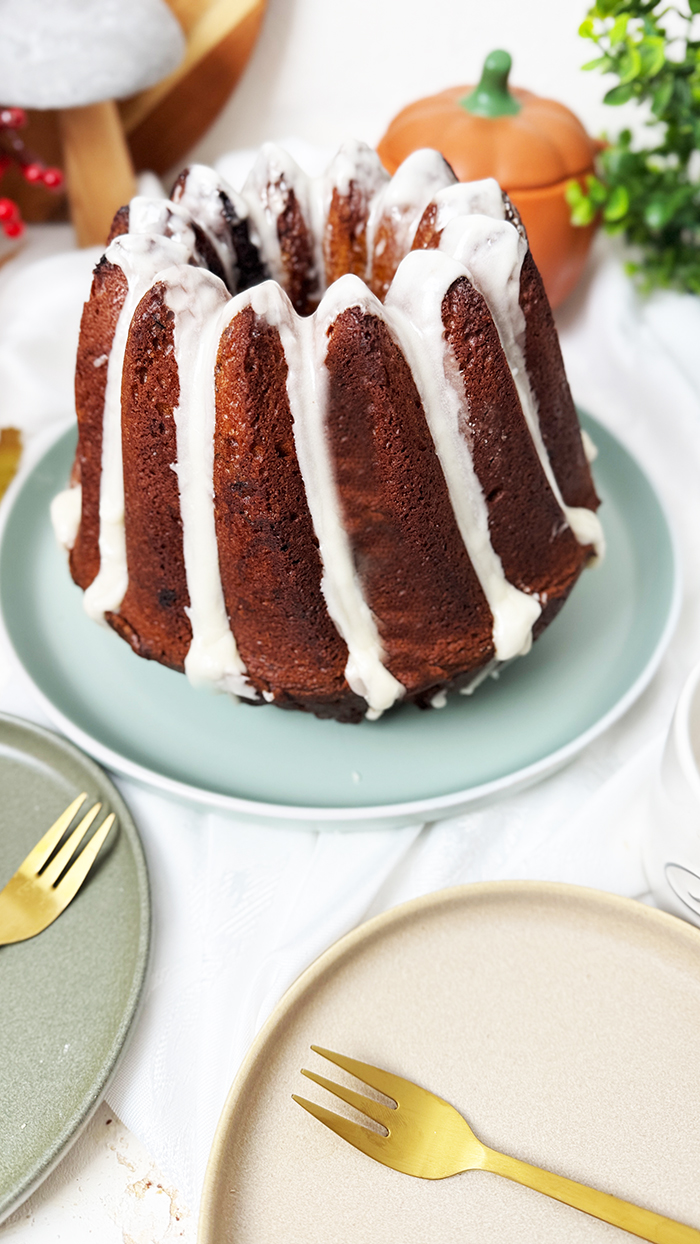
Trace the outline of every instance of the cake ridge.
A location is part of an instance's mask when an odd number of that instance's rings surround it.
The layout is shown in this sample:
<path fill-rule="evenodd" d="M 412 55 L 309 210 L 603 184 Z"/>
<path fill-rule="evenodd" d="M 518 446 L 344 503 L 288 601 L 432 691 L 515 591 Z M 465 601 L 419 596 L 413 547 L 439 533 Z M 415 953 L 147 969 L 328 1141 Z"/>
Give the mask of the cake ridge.
<path fill-rule="evenodd" d="M 525 318 L 519 303 L 520 282 L 523 262 L 528 250 L 526 238 L 506 221 L 491 220 L 485 216 L 476 214 L 453 219 L 442 232 L 439 248 L 460 261 L 472 283 L 484 297 L 497 329 L 518 393 L 522 410 L 548 483 L 562 512 L 565 522 L 571 527 L 580 545 L 594 545 L 598 558 L 604 554 L 604 539 L 599 519 L 593 512 L 582 507 L 567 506 L 562 496 L 541 431 L 536 399 L 530 383 L 525 358 Z"/>
<path fill-rule="evenodd" d="M 404 688 L 385 667 L 383 649 L 376 623 L 367 604 L 353 561 L 347 534 L 344 526 L 325 435 L 325 341 L 327 329 L 341 311 L 368 300 L 377 301 L 360 279 L 350 274 L 333 283 L 311 317 L 299 318 L 283 290 L 274 282 L 267 282 L 246 293 L 254 310 L 279 330 L 288 365 L 287 389 L 293 420 L 296 451 L 323 566 L 321 587 L 330 615 L 349 651 L 345 674 L 350 688 L 367 700 L 369 715 L 378 716 L 404 695 Z"/>
<path fill-rule="evenodd" d="M 184 662 L 187 677 L 194 687 L 211 687 L 243 698 L 258 699 L 256 689 L 250 685 L 225 608 L 220 575 L 214 518 L 213 453 L 215 418 L 214 369 L 219 348 L 221 313 L 231 299 L 217 277 L 200 268 L 181 265 L 158 273 L 156 283 L 164 287 L 164 302 L 173 315 L 174 348 L 179 384 L 178 403 L 173 413 L 177 442 L 177 461 L 171 465 L 178 478 L 185 572 L 190 603 L 185 609 L 192 628 L 192 640 Z"/>
<path fill-rule="evenodd" d="M 97 576 L 85 591 L 84 608 L 95 621 L 104 621 L 105 613 L 118 611 L 127 588 L 126 550 L 124 532 L 124 497 L 121 438 L 121 373 L 131 319 L 152 278 L 162 269 L 175 263 L 186 264 L 191 255 L 182 243 L 154 235 L 128 234 L 113 240 L 105 254 L 107 262 L 117 265 L 127 278 L 127 294 L 118 319 L 108 363 L 103 426 L 102 473 L 100 495 L 100 568 Z"/>
<path fill-rule="evenodd" d="M 465 275 L 465 267 L 451 256 L 438 250 L 411 251 L 400 265 L 384 305 L 384 313 L 413 372 L 435 448 L 442 468 L 459 530 L 495 620 L 493 629 L 496 658 L 502 662 L 527 653 L 532 643 L 532 629 L 542 610 L 538 601 L 507 581 L 501 560 L 493 546 L 488 527 L 488 509 L 474 466 L 465 427 L 466 396 L 460 383 L 457 360 L 444 335 L 440 311 L 446 293 L 453 284 Z"/>

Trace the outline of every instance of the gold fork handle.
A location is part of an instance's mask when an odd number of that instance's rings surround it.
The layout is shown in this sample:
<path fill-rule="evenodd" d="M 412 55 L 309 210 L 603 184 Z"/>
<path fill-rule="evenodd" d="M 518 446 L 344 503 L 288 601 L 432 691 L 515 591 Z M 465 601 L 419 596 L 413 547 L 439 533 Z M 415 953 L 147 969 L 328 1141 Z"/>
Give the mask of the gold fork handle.
<path fill-rule="evenodd" d="M 485 1153 L 483 1168 L 542 1193 L 654 1244 L 700 1244 L 700 1230 L 696 1229 L 569 1179 L 528 1164 L 515 1158 L 484 1147 Z"/>

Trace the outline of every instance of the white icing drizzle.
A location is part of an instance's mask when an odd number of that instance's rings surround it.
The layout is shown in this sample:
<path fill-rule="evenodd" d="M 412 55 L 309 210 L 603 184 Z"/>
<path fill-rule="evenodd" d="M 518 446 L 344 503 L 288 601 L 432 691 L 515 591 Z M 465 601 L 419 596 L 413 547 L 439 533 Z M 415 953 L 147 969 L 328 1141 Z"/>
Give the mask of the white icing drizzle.
<path fill-rule="evenodd" d="M 178 407 L 173 411 L 177 438 L 177 462 L 172 466 L 178 478 L 183 536 L 183 553 L 190 604 L 188 610 L 193 636 L 185 661 L 185 672 L 191 684 L 258 700 L 257 692 L 250 684 L 228 620 L 221 583 L 214 511 L 215 366 L 220 336 L 220 312 L 231 299 L 218 277 L 197 268 L 180 266 L 159 274 L 158 281 L 165 286 L 165 302 L 173 314 L 174 348 L 179 384 Z"/>
<path fill-rule="evenodd" d="M 96 577 L 85 592 L 83 599 L 85 611 L 95 620 L 103 622 L 105 611 L 118 611 L 126 591 L 128 580 L 124 523 L 124 492 L 121 426 L 121 390 L 123 363 L 130 324 L 138 304 L 160 271 L 174 264 L 187 264 L 191 254 L 182 243 L 155 235 L 127 234 L 116 238 L 106 250 L 106 259 L 124 272 L 128 283 L 126 298 L 117 322 L 108 367 L 103 420 L 102 465 L 100 484 L 100 530 L 99 534 L 100 568 Z"/>
<path fill-rule="evenodd" d="M 434 228 L 439 232 L 443 231 L 449 222 L 457 217 L 479 214 L 498 220 L 505 220 L 505 208 L 502 191 L 497 181 L 491 177 L 482 180 L 451 185 L 440 191 L 432 199 L 437 209 Z"/>
<path fill-rule="evenodd" d="M 313 316 L 300 319 L 277 282 L 267 281 L 236 297 L 226 310 L 226 322 L 248 305 L 279 332 L 288 368 L 287 390 L 293 422 L 296 452 L 323 567 L 321 588 L 330 616 L 349 651 L 345 674 L 351 689 L 368 701 L 368 718 L 375 719 L 405 693 L 403 687 L 383 665 L 385 655 L 375 620 L 365 599 L 353 559 L 349 538 L 344 526 L 326 432 L 327 374 L 325 367 L 328 329 L 343 309 L 373 297 L 360 279 L 348 275 L 333 284 Z"/>
<path fill-rule="evenodd" d="M 76 541 L 81 519 L 82 493 L 81 485 L 77 484 L 63 491 L 53 498 L 50 508 L 51 520 L 55 535 L 60 545 L 68 551 L 72 549 Z"/>
<path fill-rule="evenodd" d="M 497 660 L 506 660 L 529 651 L 532 641 L 532 627 L 542 610 L 537 600 L 509 583 L 490 539 L 488 507 L 473 465 L 468 439 L 466 398 L 456 359 L 444 336 L 440 306 L 452 282 L 465 275 L 463 266 L 438 250 L 420 250 L 411 252 L 400 265 L 386 299 L 383 314 L 410 367 L 444 475 L 457 525 L 493 616 L 493 638 Z M 378 303 L 373 312 L 382 316 L 382 308 Z"/>
<path fill-rule="evenodd" d="M 328 208 L 335 188 L 343 198 L 350 194 L 351 184 L 357 185 L 368 199 L 380 192 L 390 180 L 389 175 L 384 168 L 376 151 L 364 142 L 350 138 L 345 141 L 321 178 L 324 188 L 324 205 Z"/>
<path fill-rule="evenodd" d="M 468 684 L 460 689 L 460 694 L 466 696 L 471 696 L 482 683 L 489 677 L 498 680 L 501 664 L 495 658 L 475 674 L 475 675 Z"/>
<path fill-rule="evenodd" d="M 247 219 L 249 212 L 248 202 L 211 168 L 203 165 L 195 164 L 188 169 L 184 183 L 175 188 L 175 201 L 206 233 L 217 254 L 231 290 L 237 289 L 237 258 L 231 241 L 230 226 L 224 215 L 221 197 L 222 190 L 230 200 L 239 219 Z"/>
<path fill-rule="evenodd" d="M 455 219 L 446 226 L 440 241 L 440 250 L 458 260 L 464 267 L 471 282 L 484 298 L 495 325 L 515 383 L 523 413 L 546 478 L 565 519 L 580 544 L 593 546 L 598 557 L 603 556 L 604 538 L 600 521 L 594 511 L 581 507 L 570 507 L 564 503 L 541 432 L 536 401 L 530 383 L 525 362 L 525 318 L 519 303 L 521 267 L 527 250 L 527 243 L 511 223 L 476 215 Z"/>
<path fill-rule="evenodd" d="M 278 232 L 278 220 L 288 204 L 291 190 L 293 192 L 304 220 L 311 233 L 314 249 L 315 278 L 319 294 L 324 284 L 324 275 L 321 236 L 320 208 L 313 205 L 317 199 L 316 186 L 288 153 L 273 143 L 266 143 L 261 148 L 255 163 L 243 187 L 242 195 L 249 209 L 249 218 L 255 226 L 260 248 L 272 278 L 284 286 L 285 275 Z"/>
<path fill-rule="evenodd" d="M 585 429 L 581 429 L 581 436 L 585 457 L 589 465 L 595 461 L 599 453 L 597 446 Z"/>
<path fill-rule="evenodd" d="M 404 256 L 410 250 L 419 222 L 427 206 L 439 191 L 455 184 L 456 179 L 449 166 L 439 152 L 431 149 L 420 149 L 407 157 L 374 199 L 367 226 L 368 266 L 367 280 L 371 274 L 376 234 L 383 220 L 388 219 L 397 250 Z"/>
<path fill-rule="evenodd" d="M 154 199 L 136 195 L 129 203 L 129 234 L 156 235 L 172 238 L 181 243 L 195 256 L 195 237 L 187 211 L 178 204 L 162 198 Z"/>

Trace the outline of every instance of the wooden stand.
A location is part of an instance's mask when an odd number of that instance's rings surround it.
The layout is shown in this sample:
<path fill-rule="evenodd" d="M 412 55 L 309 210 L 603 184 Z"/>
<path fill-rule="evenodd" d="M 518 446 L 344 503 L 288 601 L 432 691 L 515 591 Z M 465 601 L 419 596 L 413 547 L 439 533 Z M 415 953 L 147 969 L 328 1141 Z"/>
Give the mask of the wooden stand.
<path fill-rule="evenodd" d="M 78 108 L 63 110 L 58 114 L 63 150 L 63 163 L 71 215 L 76 231 L 78 245 L 84 247 L 103 244 L 106 240 L 115 212 L 136 194 L 136 180 L 130 154 L 116 104 L 112 100 Z"/>

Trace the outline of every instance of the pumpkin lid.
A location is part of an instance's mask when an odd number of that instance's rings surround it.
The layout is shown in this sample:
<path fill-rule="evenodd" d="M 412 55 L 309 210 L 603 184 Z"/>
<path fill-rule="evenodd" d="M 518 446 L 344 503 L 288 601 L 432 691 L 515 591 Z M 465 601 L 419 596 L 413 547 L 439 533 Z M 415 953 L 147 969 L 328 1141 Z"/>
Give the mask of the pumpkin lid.
<path fill-rule="evenodd" d="M 391 174 L 413 149 L 437 147 L 452 166 L 457 177 L 463 181 L 494 177 L 507 192 L 551 185 L 589 171 L 600 145 L 590 137 L 577 117 L 564 105 L 524 89 L 508 87 L 509 54 L 495 51 L 487 59 L 479 86 L 456 86 L 409 104 L 393 119 L 379 145 L 378 154 Z"/>

